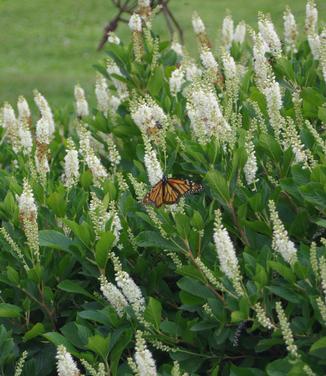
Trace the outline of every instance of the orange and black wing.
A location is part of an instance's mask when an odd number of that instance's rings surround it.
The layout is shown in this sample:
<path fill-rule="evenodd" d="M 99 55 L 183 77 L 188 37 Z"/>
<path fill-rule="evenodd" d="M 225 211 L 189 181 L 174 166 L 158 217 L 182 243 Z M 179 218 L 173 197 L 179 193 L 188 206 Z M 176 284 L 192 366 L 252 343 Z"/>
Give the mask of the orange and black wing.
<path fill-rule="evenodd" d="M 164 184 L 163 190 L 164 196 L 163 195 L 163 200 L 165 204 L 169 204 L 171 205 L 177 203 L 182 195 L 182 194 L 179 190 L 175 189 L 172 185 L 170 185 L 168 181 Z"/>
<path fill-rule="evenodd" d="M 196 183 L 187 179 L 186 180 L 182 179 L 170 178 L 167 181 L 167 185 L 169 185 L 182 196 L 185 195 L 190 194 L 197 193 L 203 190 L 203 188 L 202 184 Z"/>
<path fill-rule="evenodd" d="M 147 193 L 143 200 L 144 205 L 145 204 L 154 204 L 158 209 L 164 202 L 164 184 L 161 179 L 159 182 L 155 184 L 153 188 Z"/>

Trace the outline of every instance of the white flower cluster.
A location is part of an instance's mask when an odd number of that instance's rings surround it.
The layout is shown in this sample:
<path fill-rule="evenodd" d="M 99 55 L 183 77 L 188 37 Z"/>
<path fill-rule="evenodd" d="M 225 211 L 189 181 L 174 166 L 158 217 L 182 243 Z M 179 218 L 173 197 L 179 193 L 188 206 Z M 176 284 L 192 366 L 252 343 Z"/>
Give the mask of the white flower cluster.
<path fill-rule="evenodd" d="M 196 79 L 201 77 L 203 72 L 202 71 L 193 61 L 189 60 L 187 60 L 182 64 L 185 73 L 185 77 L 187 81 L 191 82 L 195 80 Z"/>
<path fill-rule="evenodd" d="M 68 140 L 68 148 L 66 154 L 64 158 L 64 174 L 63 178 L 64 184 L 67 188 L 70 188 L 77 184 L 80 175 L 79 170 L 79 164 L 78 153 L 72 140 Z"/>
<path fill-rule="evenodd" d="M 244 172 L 246 181 L 248 185 L 251 185 L 255 183 L 256 179 L 256 174 L 258 169 L 257 160 L 255 152 L 255 147 L 252 139 L 252 135 L 250 130 L 249 129 L 248 135 L 245 146 L 246 146 L 246 150 L 248 157 L 246 162 L 244 166 Z"/>
<path fill-rule="evenodd" d="M 298 348 L 297 347 L 294 343 L 293 334 L 290 327 L 288 320 L 282 306 L 281 302 L 276 302 L 276 310 L 278 317 L 280 325 L 283 338 L 287 346 L 287 349 L 291 355 L 295 358 L 298 358 L 298 351 L 297 353 Z"/>
<path fill-rule="evenodd" d="M 111 107 L 118 107 L 121 101 L 122 100 L 123 100 L 129 96 L 128 89 L 126 84 L 120 80 L 114 77 L 112 77 L 113 74 L 119 76 L 123 77 L 123 75 L 120 69 L 117 64 L 112 60 L 114 59 L 108 58 L 106 64 L 106 68 L 108 75 L 109 75 L 116 90 L 118 95 L 118 97 L 113 96 L 109 98 L 110 103 Z"/>
<path fill-rule="evenodd" d="M 108 219 L 112 221 L 110 230 L 112 231 L 115 237 L 115 243 L 116 245 L 119 241 L 122 228 L 121 222 L 114 201 L 111 201 L 110 204 L 108 214 Z"/>
<path fill-rule="evenodd" d="M 109 101 L 108 86 L 107 81 L 104 76 L 98 73 L 96 76 L 95 91 L 96 98 L 97 102 L 97 109 L 101 112 L 102 112 L 106 117 L 110 107 Z"/>
<path fill-rule="evenodd" d="M 26 123 L 29 125 L 31 125 L 31 112 L 27 101 L 23 96 L 19 96 L 17 104 L 18 114 L 19 114 L 18 118 L 21 123 Z"/>
<path fill-rule="evenodd" d="M 60 344 L 57 348 L 57 353 L 56 357 L 57 361 L 57 375 L 60 376 L 79 376 L 81 375 L 76 363 L 73 359 L 70 353 L 66 350 L 65 346 L 61 345 Z"/>
<path fill-rule="evenodd" d="M 188 93 L 186 106 L 188 115 L 190 119 L 191 125 L 195 138 L 197 138 L 200 143 L 205 144 L 214 136 L 223 142 L 227 140 L 230 135 L 231 129 L 229 125 L 224 118 L 219 105 L 216 94 L 212 88 L 194 84 L 190 89 Z"/>
<path fill-rule="evenodd" d="M 294 263 L 297 259 L 297 251 L 293 242 L 289 239 L 288 234 L 283 224 L 279 218 L 275 205 L 274 201 L 270 200 L 269 205 L 270 214 L 273 227 L 273 235 L 272 246 L 273 250 L 277 252 L 282 256 L 284 260 L 290 264 Z"/>
<path fill-rule="evenodd" d="M 14 110 L 10 104 L 9 103 L 5 103 L 2 110 L 2 123 L 3 127 L 6 131 L 6 135 L 15 153 L 19 151 L 21 146 L 19 136 L 19 124 L 16 118 Z"/>
<path fill-rule="evenodd" d="M 91 219 L 96 237 L 99 238 L 102 232 L 105 231 L 106 224 L 110 218 L 110 216 L 108 212 L 107 211 L 107 207 L 104 202 L 103 202 L 98 198 L 94 192 L 91 193 L 91 198 L 89 206 L 89 215 Z"/>
<path fill-rule="evenodd" d="M 114 135 L 110 134 L 106 137 L 106 141 L 108 149 L 108 158 L 112 165 L 115 166 L 119 165 L 120 161 L 121 161 L 121 157 L 113 138 L 113 136 Z"/>
<path fill-rule="evenodd" d="M 318 20 L 318 12 L 314 0 L 308 0 L 306 5 L 306 9 L 305 28 L 310 49 L 315 60 L 319 60 L 320 56 L 320 42 L 321 44 L 320 38 L 317 32 Z"/>
<path fill-rule="evenodd" d="M 80 151 L 84 159 L 92 174 L 95 184 L 97 184 L 107 178 L 108 174 L 105 168 L 102 164 L 100 160 L 95 154 L 93 149 L 90 144 L 90 132 L 83 127 L 79 127 L 80 147 Z"/>
<path fill-rule="evenodd" d="M 234 35 L 234 23 L 232 17 L 229 15 L 223 19 L 222 26 L 222 42 L 224 47 L 228 50 L 231 48 L 232 43 Z"/>
<path fill-rule="evenodd" d="M 239 271 L 238 261 L 233 244 L 231 240 L 227 231 L 222 224 L 221 219 L 221 214 L 220 210 L 216 210 L 216 216 L 214 232 L 213 236 L 220 265 L 221 270 L 225 275 L 231 279 L 235 278 Z"/>
<path fill-rule="evenodd" d="M 204 48 L 201 50 L 200 57 L 201 61 L 203 66 L 208 70 L 214 73 L 217 73 L 218 71 L 218 64 L 213 54 L 209 48 Z"/>
<path fill-rule="evenodd" d="M 297 52 L 296 44 L 298 33 L 296 22 L 295 18 L 291 11 L 289 7 L 287 7 L 285 11 L 283 16 L 284 24 L 284 36 L 285 48 L 287 52 Z"/>
<path fill-rule="evenodd" d="M 142 32 L 142 22 L 141 18 L 138 14 L 134 13 L 130 18 L 128 23 L 129 27 L 132 32 Z"/>
<path fill-rule="evenodd" d="M 322 68 L 323 77 L 326 84 L 326 27 L 324 27 L 320 36 L 320 64 Z"/>
<path fill-rule="evenodd" d="M 223 53 L 222 58 L 223 65 L 224 71 L 225 76 L 226 80 L 229 80 L 234 81 L 237 77 L 238 75 L 237 68 L 236 64 L 233 58 L 230 54 L 230 53 L 226 51 L 226 52 Z"/>
<path fill-rule="evenodd" d="M 121 290 L 123 294 L 126 298 L 128 302 L 131 306 L 137 317 L 142 319 L 143 314 L 145 309 L 145 300 L 140 289 L 133 280 L 128 273 L 122 270 L 121 264 L 118 258 L 114 255 L 111 256 L 113 262 L 115 273 L 115 280 L 118 286 Z"/>
<path fill-rule="evenodd" d="M 117 313 L 119 317 L 122 317 L 124 312 L 125 307 L 127 307 L 128 303 L 126 299 L 120 290 L 113 284 L 107 281 L 107 280 L 103 274 L 100 278 L 100 288 L 104 296 L 113 307 Z"/>
<path fill-rule="evenodd" d="M 225 50 L 229 51 L 232 45 L 232 42 L 237 42 L 235 43 L 243 44 L 246 34 L 246 25 L 244 21 L 240 21 L 237 25 L 235 29 L 234 28 L 234 22 L 231 15 L 227 15 L 223 20 L 222 24 L 221 37 L 222 43 Z"/>
<path fill-rule="evenodd" d="M 295 159 L 294 160 L 295 163 L 303 163 L 305 167 L 309 167 L 308 162 L 308 157 L 305 151 L 305 148 L 300 138 L 300 137 L 299 133 L 298 133 L 294 122 L 292 118 L 289 117 L 285 120 L 287 120 L 287 126 L 285 127 L 284 134 L 284 143 L 286 147 L 291 147 L 294 154 Z"/>
<path fill-rule="evenodd" d="M 193 29 L 196 35 L 202 34 L 206 33 L 205 25 L 200 17 L 197 12 L 194 12 L 192 18 L 192 23 Z"/>
<path fill-rule="evenodd" d="M 260 14 L 258 23 L 259 31 L 268 49 L 268 50 L 272 55 L 276 57 L 280 57 L 282 55 L 282 51 L 281 42 L 276 32 L 273 24 L 272 21 L 262 14 Z"/>
<path fill-rule="evenodd" d="M 115 45 L 120 45 L 120 40 L 118 36 L 113 32 L 110 32 L 108 35 L 107 39 L 108 43 L 117 44 Z"/>
<path fill-rule="evenodd" d="M 271 321 L 266 314 L 265 310 L 264 309 L 261 304 L 261 303 L 257 302 L 254 306 L 259 324 L 263 326 L 264 328 L 269 329 L 273 329 L 274 327 L 273 323 Z"/>
<path fill-rule="evenodd" d="M 151 353 L 148 349 L 145 341 L 143 337 L 142 332 L 138 330 L 136 333 L 136 344 L 135 349 L 136 351 L 134 357 L 135 362 L 137 369 L 137 374 L 140 376 L 156 376 L 157 372 L 155 362 Z"/>
<path fill-rule="evenodd" d="M 171 45 L 171 48 L 175 53 L 181 57 L 185 56 L 184 55 L 183 46 L 178 42 L 176 38 L 174 38 Z"/>
<path fill-rule="evenodd" d="M 86 99 L 84 90 L 83 89 L 80 85 L 75 85 L 74 90 L 75 103 L 76 113 L 78 118 L 82 118 L 88 116 L 89 114 L 88 103 Z"/>
<path fill-rule="evenodd" d="M 33 192 L 30 185 L 26 179 L 25 178 L 23 185 L 23 190 L 22 194 L 18 197 L 18 201 L 19 213 L 22 218 L 31 219 L 37 219 L 37 209 L 34 198 Z"/>
<path fill-rule="evenodd" d="M 41 132 L 39 133 L 43 134 L 45 132 L 47 138 L 51 139 L 55 130 L 55 126 L 52 112 L 50 107 L 47 101 L 43 95 L 36 90 L 34 92 L 34 100 L 40 112 L 43 119 L 43 123 L 42 127 L 48 127 L 47 131 Z M 36 138 L 37 136 L 37 129 L 36 131 Z M 43 143 L 41 139 L 39 142 Z M 50 143 L 48 142 L 43 142 L 46 143 Z"/>
<path fill-rule="evenodd" d="M 164 127 L 167 122 L 167 117 L 162 108 L 158 105 L 150 98 L 145 98 L 147 99 L 142 99 L 134 103 L 131 107 L 131 116 L 136 125 L 138 126 L 142 133 L 146 134 L 150 133 L 151 129 L 156 128 L 158 124 L 161 128 Z"/>
<path fill-rule="evenodd" d="M 305 25 L 305 29 L 307 34 L 313 34 L 315 33 L 317 29 L 318 17 L 318 11 L 315 3 L 314 0 L 308 0 L 306 4 L 306 12 Z"/>
<path fill-rule="evenodd" d="M 246 25 L 244 21 L 240 21 L 236 27 L 233 36 L 233 41 L 240 44 L 244 44 L 243 43 L 245 39 L 246 33 Z"/>
<path fill-rule="evenodd" d="M 170 90 L 173 95 L 176 95 L 180 92 L 185 81 L 185 75 L 183 70 L 181 66 L 180 68 L 175 69 L 172 73 L 170 78 L 169 81 Z"/>

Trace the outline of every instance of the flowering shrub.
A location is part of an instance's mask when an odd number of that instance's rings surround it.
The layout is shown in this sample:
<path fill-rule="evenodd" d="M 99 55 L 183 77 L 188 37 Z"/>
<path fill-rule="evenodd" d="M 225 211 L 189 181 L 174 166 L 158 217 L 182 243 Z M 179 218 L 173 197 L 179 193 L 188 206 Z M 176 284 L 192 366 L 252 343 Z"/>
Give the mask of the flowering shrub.
<path fill-rule="evenodd" d="M 307 3 L 305 33 L 298 31 L 294 17 L 288 8 L 284 14 L 284 38 L 279 38 L 268 15 L 259 14 L 258 31 L 251 30 L 241 21 L 236 28 L 230 15 L 224 19 L 219 50 L 213 49 L 204 24 L 197 13 L 192 20 L 200 51 L 198 62 L 176 41 L 163 43 L 151 28 L 153 14 L 148 2 L 142 1 L 138 12 L 129 21 L 133 43 L 124 46 L 117 37 L 110 36 L 106 63 L 97 67 L 96 87 L 97 109 L 90 109 L 82 87 L 75 87 L 76 114 L 53 113 L 45 98 L 38 92 L 33 93 L 41 117 L 33 119 L 25 98 L 18 98 L 18 116 L 10 104 L 5 104 L 2 111 L 0 196 L 1 237 L 0 370 L 3 375 L 58 375 L 62 376 L 91 375 L 323 375 L 326 370 L 326 242 L 325 238 L 326 170 L 324 128 L 326 121 L 326 30 L 317 30 L 317 10 L 312 0 Z M 178 202 L 158 208 L 142 203 L 146 193 L 164 176 L 188 179 L 204 184 L 204 192 L 184 197 Z"/>

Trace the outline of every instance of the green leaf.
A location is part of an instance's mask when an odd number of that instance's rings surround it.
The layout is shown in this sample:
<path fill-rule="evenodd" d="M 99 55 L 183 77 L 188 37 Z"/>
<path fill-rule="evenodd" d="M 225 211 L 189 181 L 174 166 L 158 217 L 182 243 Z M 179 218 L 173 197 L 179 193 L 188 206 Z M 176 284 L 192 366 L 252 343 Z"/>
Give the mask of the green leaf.
<path fill-rule="evenodd" d="M 63 336 L 59 333 L 55 332 L 48 332 L 42 335 L 42 336 L 52 343 L 56 346 L 63 345 L 66 347 L 67 351 L 74 355 L 74 354 L 77 355 L 78 353 L 73 345 Z"/>
<path fill-rule="evenodd" d="M 105 362 L 109 353 L 110 336 L 104 337 L 99 335 L 95 335 L 91 337 L 89 337 L 88 341 L 87 348 L 96 353 L 97 355 L 101 356 Z"/>
<path fill-rule="evenodd" d="M 7 303 L 0 303 L 0 317 L 7 318 L 16 318 L 20 316 L 22 310 L 21 309 L 21 308 L 15 305 Z"/>
<path fill-rule="evenodd" d="M 289 289 L 285 287 L 273 286 L 267 286 L 266 288 L 273 293 L 278 296 L 279 296 L 288 301 L 295 304 L 299 304 L 301 301 L 301 297 L 292 290 Z"/>
<path fill-rule="evenodd" d="M 264 372 L 256 368 L 250 368 L 238 367 L 232 364 L 230 371 L 230 376 L 264 376 L 265 374 Z"/>
<path fill-rule="evenodd" d="M 124 350 L 132 339 L 132 332 L 131 330 L 127 330 L 125 329 L 121 336 L 111 351 L 110 358 L 110 370 L 112 374 L 112 376 L 116 376 L 121 356 Z"/>
<path fill-rule="evenodd" d="M 149 322 L 153 324 L 156 328 L 159 328 L 161 320 L 162 307 L 161 302 L 151 297 L 150 296 L 149 301 L 144 314 L 144 318 Z"/>
<path fill-rule="evenodd" d="M 135 238 L 136 244 L 140 247 L 148 248 L 155 247 L 161 248 L 164 249 L 175 249 L 175 245 L 162 237 L 161 236 L 158 232 L 152 231 L 143 231 Z"/>
<path fill-rule="evenodd" d="M 58 284 L 58 288 L 64 291 L 76 294 L 80 294 L 85 296 L 89 298 L 93 298 L 93 296 L 85 289 L 79 285 L 76 281 L 70 280 L 64 280 Z"/>
<path fill-rule="evenodd" d="M 324 107 L 319 107 L 318 110 L 318 118 L 324 123 L 326 123 L 326 108 Z"/>
<path fill-rule="evenodd" d="M 109 231 L 102 234 L 101 234 L 100 238 L 97 243 L 95 249 L 95 258 L 98 266 L 103 269 L 105 268 L 110 250 L 111 250 L 115 240 L 115 235 L 111 232 Z"/>
<path fill-rule="evenodd" d="M 231 322 L 236 323 L 238 323 L 246 320 L 247 319 L 247 315 L 244 312 L 240 311 L 233 311 L 231 314 Z"/>
<path fill-rule="evenodd" d="M 301 193 L 305 200 L 312 204 L 317 206 L 324 210 L 325 208 L 326 210 L 326 193 L 324 188 L 322 184 L 320 183 L 315 182 L 311 182 L 301 187 L 299 187 L 300 194 Z"/>
<path fill-rule="evenodd" d="M 63 188 L 62 190 L 55 192 L 54 192 L 48 197 L 47 202 L 49 206 L 55 214 L 57 216 L 61 218 L 65 216 L 67 205 L 67 203 L 65 197 L 65 191 Z"/>
<path fill-rule="evenodd" d="M 30 340 L 44 333 L 45 329 L 43 324 L 41 323 L 37 323 L 28 331 L 27 331 L 23 337 L 23 341 L 25 342 Z"/>
<path fill-rule="evenodd" d="M 326 335 L 315 342 L 311 347 L 309 351 L 311 354 L 322 359 L 325 359 L 326 357 Z"/>
<path fill-rule="evenodd" d="M 258 352 L 263 352 L 269 349 L 274 346 L 279 345 L 283 345 L 284 342 L 282 338 L 269 338 L 267 339 L 263 339 L 258 342 L 255 348 L 255 351 Z"/>
<path fill-rule="evenodd" d="M 272 261 L 268 261 L 268 265 L 274 270 L 278 273 L 285 279 L 289 281 L 290 283 L 294 283 L 296 279 L 295 275 L 290 268 L 278 262 Z"/>
<path fill-rule="evenodd" d="M 225 178 L 219 171 L 215 170 L 210 170 L 206 175 L 205 179 L 210 188 L 211 188 L 212 192 L 216 197 L 222 204 L 227 204 L 230 200 L 230 195 L 227 182 Z"/>
<path fill-rule="evenodd" d="M 188 235 L 190 231 L 190 227 L 189 218 L 185 215 L 181 213 L 177 213 L 175 214 L 175 218 L 176 228 L 178 233 L 182 238 L 183 239 L 187 239 Z"/>
<path fill-rule="evenodd" d="M 195 280 L 185 277 L 178 281 L 177 284 L 180 289 L 192 295 L 202 298 L 214 298 L 215 296 L 210 290 L 199 282 Z"/>
<path fill-rule="evenodd" d="M 73 241 L 65 236 L 65 235 L 57 231 L 53 230 L 42 230 L 40 231 L 39 232 L 39 240 L 40 246 L 67 251 L 70 252 L 69 246 L 73 244 Z"/>

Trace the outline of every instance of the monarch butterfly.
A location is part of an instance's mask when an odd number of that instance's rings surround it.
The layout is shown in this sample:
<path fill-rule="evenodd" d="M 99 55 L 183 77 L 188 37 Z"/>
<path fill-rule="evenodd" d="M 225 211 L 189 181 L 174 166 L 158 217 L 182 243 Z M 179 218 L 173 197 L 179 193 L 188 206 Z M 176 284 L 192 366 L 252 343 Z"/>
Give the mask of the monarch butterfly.
<path fill-rule="evenodd" d="M 161 180 L 157 183 L 154 186 L 146 195 L 143 200 L 143 204 L 154 204 L 158 208 L 163 204 L 167 204 L 169 205 L 177 203 L 182 196 L 189 194 L 197 193 L 203 190 L 203 186 L 187 179 L 169 178 L 163 176 Z"/>

